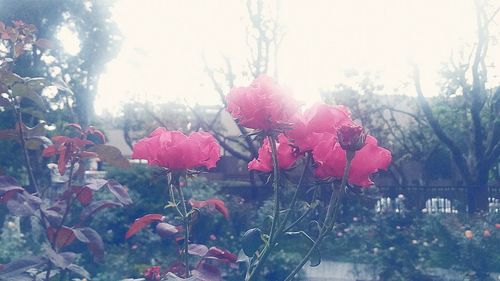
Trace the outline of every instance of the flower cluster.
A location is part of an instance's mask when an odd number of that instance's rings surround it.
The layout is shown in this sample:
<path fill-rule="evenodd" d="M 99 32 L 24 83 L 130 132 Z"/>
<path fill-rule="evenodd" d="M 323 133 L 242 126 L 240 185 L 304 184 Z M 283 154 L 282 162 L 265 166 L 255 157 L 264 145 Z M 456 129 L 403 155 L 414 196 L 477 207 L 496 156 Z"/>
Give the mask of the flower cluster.
<path fill-rule="evenodd" d="M 262 131 L 270 136 L 280 133 L 276 139 L 277 143 L 277 153 L 279 168 L 284 170 L 292 168 L 296 160 L 302 155 L 308 152 L 312 154 L 315 166 L 315 175 L 322 179 L 342 177 L 347 161 L 346 152 L 356 152 L 352 161 L 348 180 L 350 184 L 367 187 L 372 184 L 369 176 L 381 169 L 387 169 L 391 161 L 391 154 L 388 150 L 378 146 L 377 141 L 373 136 L 367 135 L 363 128 L 354 122 L 348 109 L 342 106 L 333 106 L 325 104 L 317 104 L 301 113 L 297 102 L 267 76 L 260 76 L 248 87 L 242 87 L 233 89 L 227 98 L 229 112 L 241 125 Z M 259 151 L 258 158 L 251 161 L 248 165 L 248 169 L 266 172 L 270 172 L 273 166 L 269 141 L 266 137 Z"/>
<path fill-rule="evenodd" d="M 289 139 L 283 134 L 279 134 L 277 140 L 277 153 L 278 165 L 280 169 L 290 169 L 295 163 L 299 156 L 298 150 L 291 144 Z M 255 170 L 265 172 L 271 172 L 273 169 L 271 149 L 269 142 L 269 139 L 266 138 L 263 143 L 259 150 L 258 154 L 259 154 L 258 158 L 251 161 L 248 165 L 248 170 Z"/>
<path fill-rule="evenodd" d="M 214 168 L 220 157 L 220 146 L 211 134 L 204 132 L 195 132 L 187 136 L 179 131 L 169 131 L 162 127 L 153 131 L 148 138 L 142 139 L 134 145 L 132 159 L 143 159 L 147 160 L 149 165 L 163 167 L 172 170 L 181 170 L 192 169 L 202 167 L 206 167 L 207 169 Z"/>
<path fill-rule="evenodd" d="M 276 84 L 269 76 L 261 75 L 248 87 L 237 87 L 232 89 L 227 97 L 227 109 L 231 114 L 243 126 L 250 128 L 263 130 L 278 129 L 288 126 L 299 109 L 299 103 L 290 97 L 285 89 Z"/>

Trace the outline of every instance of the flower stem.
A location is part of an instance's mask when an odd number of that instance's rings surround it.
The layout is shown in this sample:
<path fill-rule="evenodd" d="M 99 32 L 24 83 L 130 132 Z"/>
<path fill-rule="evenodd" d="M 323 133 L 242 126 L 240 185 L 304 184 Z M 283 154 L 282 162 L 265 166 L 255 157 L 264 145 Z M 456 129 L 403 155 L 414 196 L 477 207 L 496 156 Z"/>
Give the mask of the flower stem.
<path fill-rule="evenodd" d="M 336 218 L 340 204 L 341 199 L 347 183 L 349 172 L 352 160 L 354 156 L 354 151 L 346 151 L 347 161 L 342 180 L 340 188 L 333 191 L 330 200 L 326 216 L 324 222 L 317 239 L 313 245 L 301 261 L 287 277 L 284 281 L 291 281 L 307 262 L 310 258 L 312 254 L 316 251 L 319 246 L 324 238 L 330 233 L 334 226 Z"/>
<path fill-rule="evenodd" d="M 268 137 L 270 145 L 273 163 L 273 181 L 274 199 L 273 197 L 274 203 L 274 212 L 271 229 L 269 234 L 270 238 L 270 242 L 274 242 L 274 239 L 277 235 L 276 231 L 279 224 L 280 208 L 280 194 L 279 190 L 280 176 L 279 166 L 278 162 L 276 142 L 272 136 Z"/>
<path fill-rule="evenodd" d="M 273 198 L 274 204 L 274 213 L 272 221 L 271 229 L 269 235 L 269 239 L 262 252 L 260 256 L 256 260 L 248 269 L 246 274 L 245 281 L 249 281 L 253 280 L 258 272 L 262 267 L 264 263 L 267 259 L 275 245 L 275 240 L 279 235 L 277 230 L 279 226 L 280 204 L 280 194 L 279 190 L 280 176 L 278 160 L 277 153 L 276 140 L 271 136 L 267 136 L 270 144 L 273 164 L 273 186 L 274 194 Z"/>
<path fill-rule="evenodd" d="M 184 256 L 186 268 L 186 277 L 188 278 L 190 277 L 189 258 L 188 250 L 189 240 L 189 219 L 187 211 L 186 204 L 183 192 L 182 187 L 179 186 L 178 190 L 179 190 L 180 199 L 183 213 L 184 214 L 183 219 L 185 231 L 184 232 Z"/>
<path fill-rule="evenodd" d="M 298 183 L 297 184 L 296 189 L 294 193 L 290 203 L 288 212 L 286 212 L 285 216 L 278 230 L 278 233 L 281 233 L 285 227 L 286 223 L 287 223 L 291 213 L 293 212 L 297 199 L 299 191 L 302 185 L 307 171 L 309 166 L 310 160 L 311 158 L 309 153 L 307 153 L 306 156 L 306 160 L 304 164 L 304 168 Z M 297 224 L 299 221 L 301 220 L 297 220 Z M 299 219 L 303 218 L 304 214 L 303 216 Z M 285 228 L 288 229 L 289 227 Z"/>
<path fill-rule="evenodd" d="M 177 211 L 182 219 L 184 227 L 184 240 L 183 251 L 184 261 L 186 268 L 186 278 L 190 278 L 189 257 L 188 249 L 189 243 L 189 227 L 190 229 L 189 221 L 189 217 L 185 200 L 184 194 L 182 188 L 179 183 L 180 175 L 172 174 L 170 184 L 170 199 L 175 205 Z M 174 193 L 174 189 L 178 190 L 179 195 L 179 199 L 181 207 L 181 209 L 179 209 L 176 202 Z M 187 184 L 187 180 L 185 178 L 186 182 Z"/>

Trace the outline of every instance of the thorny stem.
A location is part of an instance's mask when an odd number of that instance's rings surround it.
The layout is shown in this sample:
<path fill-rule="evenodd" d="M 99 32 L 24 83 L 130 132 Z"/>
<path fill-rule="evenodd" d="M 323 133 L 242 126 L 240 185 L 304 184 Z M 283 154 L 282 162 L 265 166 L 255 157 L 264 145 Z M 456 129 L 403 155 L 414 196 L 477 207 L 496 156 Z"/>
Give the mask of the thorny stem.
<path fill-rule="evenodd" d="M 23 155 L 26 163 L 26 167 L 28 171 L 30 183 L 35 189 L 36 193 L 40 195 L 40 191 L 35 177 L 33 172 L 33 168 L 31 164 L 31 162 L 26 146 L 26 142 L 23 127 L 22 113 L 20 109 L 19 110 L 20 105 L 16 103 L 14 106 L 16 118 L 17 120 L 19 133 L 19 137 L 21 145 L 23 151 Z"/>
<path fill-rule="evenodd" d="M 290 215 L 293 211 L 294 210 L 298 195 L 300 189 L 302 185 L 307 171 L 309 166 L 310 161 L 310 157 L 311 158 L 309 154 L 306 154 L 306 160 L 304 166 L 304 168 L 298 183 L 297 184 L 296 189 L 294 193 L 288 209 L 288 212 L 286 212 L 285 216 L 278 230 L 278 233 L 281 233 L 285 227 L 286 224 Z M 304 217 L 305 215 L 306 214 L 302 215 L 300 219 Z M 300 220 L 295 221 L 298 223 Z M 289 229 L 290 227 L 286 228 Z"/>
<path fill-rule="evenodd" d="M 52 240 L 52 241 L 49 240 L 51 243 L 51 246 L 54 251 L 57 251 L 57 239 L 61 229 L 64 225 L 64 223 L 67 217 L 75 199 L 80 195 L 78 193 L 76 196 L 72 196 L 70 200 L 69 200 L 64 213 L 62 217 L 61 221 L 56 231 Z M 76 163 L 72 161 L 70 166 L 68 184 L 68 188 L 71 188 L 72 184 L 74 167 Z M 48 281 L 50 280 L 50 274 L 53 266 L 52 262 L 49 261 L 49 263 L 45 279 Z M 63 244 L 67 243 L 65 241 Z"/>
<path fill-rule="evenodd" d="M 189 217 L 187 211 L 185 199 L 183 192 L 182 187 L 178 186 L 178 189 L 180 197 L 181 205 L 183 213 L 183 221 L 185 230 L 184 233 L 184 256 L 186 268 L 186 278 L 190 278 L 189 259 L 188 249 L 189 241 Z M 187 178 L 186 180 L 185 178 L 186 182 L 187 184 Z"/>
<path fill-rule="evenodd" d="M 302 215 L 288 226 L 283 230 L 283 233 L 285 233 L 289 231 L 295 226 L 300 223 L 303 219 L 304 218 L 311 212 L 312 208 L 308 208 Z"/>
<path fill-rule="evenodd" d="M 276 143 L 275 139 L 271 136 L 268 137 L 270 143 L 272 159 L 273 163 L 273 179 L 274 201 L 274 213 L 273 217 L 272 224 L 269 236 L 270 238 L 270 242 L 274 242 L 277 233 L 276 231 L 279 224 L 280 206 L 280 194 L 279 190 L 280 176 L 278 160 L 277 152 Z"/>
<path fill-rule="evenodd" d="M 280 177 L 278 162 L 276 143 L 275 139 L 271 136 L 267 136 L 270 144 L 273 164 L 273 185 L 274 195 L 273 199 L 274 203 L 274 212 L 271 229 L 269 235 L 269 239 L 261 254 L 253 264 L 247 269 L 247 273 L 245 277 L 245 281 L 250 281 L 254 279 L 257 273 L 263 265 L 265 260 L 267 259 L 275 245 L 275 238 L 278 236 L 276 231 L 279 224 L 279 217 L 280 211 L 279 202 L 280 198 L 279 187 Z"/>
<path fill-rule="evenodd" d="M 281 226 L 279 221 L 280 209 L 280 194 L 279 190 L 280 176 L 279 166 L 277 153 L 276 140 L 271 136 L 267 136 L 270 144 L 273 164 L 273 174 L 274 206 L 274 212 L 271 229 L 269 235 L 269 239 L 261 254 L 254 263 L 254 264 L 250 266 L 245 277 L 245 281 L 253 280 L 258 272 L 264 264 L 270 254 L 275 246 L 276 242 L 280 235 L 280 233 L 283 228 L 283 223 Z M 293 204 L 296 201 L 297 193 L 296 191 L 292 200 Z M 288 214 L 285 217 L 287 220 Z M 286 224 L 286 221 L 282 222 Z M 300 187 L 298 185 L 297 189 Z"/>
<path fill-rule="evenodd" d="M 346 186 L 350 168 L 352 160 L 354 156 L 355 152 L 353 151 L 346 151 L 347 161 L 342 180 L 340 188 L 337 190 L 332 191 L 332 193 L 329 204 L 326 216 L 324 222 L 317 239 L 313 245 L 301 261 L 287 277 L 284 281 L 291 281 L 307 262 L 310 258 L 312 254 L 316 251 L 319 246 L 324 238 L 330 233 L 334 226 L 336 218 L 340 204 L 341 198 Z"/>
<path fill-rule="evenodd" d="M 186 268 L 186 278 L 190 277 L 189 260 L 188 245 L 189 247 L 189 217 L 187 211 L 184 194 L 182 189 L 179 183 L 179 175 L 175 175 L 171 173 L 170 176 L 170 187 L 169 189 L 170 199 L 175 206 L 177 212 L 182 219 L 184 226 L 184 242 L 183 251 L 184 261 Z M 179 194 L 179 199 L 181 208 L 180 210 L 176 201 L 174 192 L 175 188 Z"/>

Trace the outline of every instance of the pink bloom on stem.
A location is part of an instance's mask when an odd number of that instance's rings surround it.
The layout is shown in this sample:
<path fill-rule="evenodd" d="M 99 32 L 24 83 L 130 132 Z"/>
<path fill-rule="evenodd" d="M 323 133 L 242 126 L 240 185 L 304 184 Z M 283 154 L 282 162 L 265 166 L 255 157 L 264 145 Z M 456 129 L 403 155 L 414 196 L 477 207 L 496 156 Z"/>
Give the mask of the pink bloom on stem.
<path fill-rule="evenodd" d="M 148 164 L 154 166 L 158 166 L 174 170 L 182 170 L 195 168 L 204 166 L 208 169 L 215 167 L 220 157 L 220 147 L 213 136 L 205 132 L 195 132 L 188 136 L 179 131 L 169 131 L 162 127 L 152 132 L 149 137 L 142 139 L 134 145 L 132 159 L 143 159 L 148 160 Z"/>
<path fill-rule="evenodd" d="M 323 133 L 329 133 L 336 134 L 338 128 L 343 125 L 354 124 L 354 123 L 351 119 L 349 110 L 345 107 L 341 106 L 334 106 L 323 104 L 316 104 L 299 116 L 291 130 L 286 133 L 293 141 L 296 146 L 303 152 L 312 150 L 318 143 L 320 138 Z"/>
<path fill-rule="evenodd" d="M 368 135 L 364 146 L 356 152 L 351 164 L 348 180 L 349 184 L 357 185 L 363 187 L 368 187 L 373 184 L 369 176 L 381 169 L 387 170 L 392 158 L 390 151 L 384 148 L 378 146 L 376 138 L 372 136 Z M 346 151 L 342 148 L 334 134 L 324 133 L 319 142 L 312 152 L 316 165 L 316 175 L 321 178 L 325 178 L 332 177 L 340 179 L 342 178 L 346 164 Z"/>
<path fill-rule="evenodd" d="M 284 134 L 279 134 L 277 141 L 277 147 L 278 165 L 280 169 L 290 169 L 298 158 L 299 156 L 298 152 L 290 143 L 288 139 Z M 255 170 L 265 172 L 269 172 L 273 171 L 272 151 L 269 142 L 268 138 L 266 138 L 263 143 L 258 152 L 258 158 L 254 159 L 248 163 L 248 170 Z"/>
<path fill-rule="evenodd" d="M 365 144 L 365 140 L 367 135 L 363 127 L 355 124 L 350 124 L 348 125 L 342 125 L 337 131 L 338 142 L 343 149 L 347 151 L 356 151 L 361 149 Z"/>
<path fill-rule="evenodd" d="M 227 104 L 227 111 L 242 125 L 249 128 L 264 130 L 282 128 L 292 123 L 294 116 L 299 109 L 299 105 L 285 89 L 281 87 L 271 78 L 265 75 L 260 75 L 254 80 L 250 86 L 246 87 L 237 87 L 232 89 L 226 98 Z"/>

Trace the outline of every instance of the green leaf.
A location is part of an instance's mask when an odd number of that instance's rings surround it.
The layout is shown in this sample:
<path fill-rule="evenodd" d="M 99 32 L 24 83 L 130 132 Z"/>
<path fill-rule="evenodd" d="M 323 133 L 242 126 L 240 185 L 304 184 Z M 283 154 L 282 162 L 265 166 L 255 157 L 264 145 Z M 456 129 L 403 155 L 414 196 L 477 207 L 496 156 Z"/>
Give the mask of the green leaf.
<path fill-rule="evenodd" d="M 278 243 L 278 247 L 284 250 L 291 252 L 298 252 L 303 256 L 313 247 L 314 241 L 308 234 L 303 231 L 299 231 L 297 232 L 286 232 L 283 236 Z M 321 262 L 321 255 L 319 249 L 316 249 L 310 257 L 309 262 L 310 260 L 310 266 L 313 267 L 318 266 Z"/>
<path fill-rule="evenodd" d="M 261 245 L 263 245 L 262 233 L 260 229 L 258 228 L 253 228 L 248 230 L 244 233 L 244 234 L 241 241 L 242 243 L 242 249 L 246 256 L 252 257 Z"/>
<path fill-rule="evenodd" d="M 167 205 L 165 205 L 164 209 L 170 208 L 174 208 L 178 206 L 178 205 L 170 201 L 169 201 Z"/>
<path fill-rule="evenodd" d="M 74 264 L 70 264 L 67 268 L 69 270 L 78 275 L 87 279 L 90 279 L 90 274 L 82 267 Z"/>
<path fill-rule="evenodd" d="M 45 113 L 34 107 L 26 107 L 21 109 L 22 113 L 28 114 L 38 119 L 44 119 L 45 117 Z"/>
<path fill-rule="evenodd" d="M 22 83 L 15 83 L 11 88 L 13 97 L 14 96 L 16 96 L 29 99 L 35 103 L 40 108 L 45 110 L 45 102 L 43 98 L 37 93 L 28 84 Z"/>
<path fill-rule="evenodd" d="M 23 81 L 23 80 L 19 75 L 3 70 L 1 71 L 0 72 L 0 83 L 1 83 L 9 87 L 10 87 L 17 83 L 22 83 Z"/>
<path fill-rule="evenodd" d="M 50 84 L 45 78 L 37 77 L 35 78 L 26 78 L 24 79 L 25 85 L 29 87 L 31 89 L 36 92 L 41 92 L 45 87 L 50 86 Z"/>
<path fill-rule="evenodd" d="M 45 124 L 46 126 L 45 122 L 40 122 L 34 127 L 29 127 L 23 124 L 23 130 L 25 138 L 30 139 L 28 138 L 41 137 L 46 135 Z"/>
<path fill-rule="evenodd" d="M 27 138 L 26 141 L 26 148 L 30 149 L 31 150 L 38 150 L 43 145 L 47 146 L 52 144 L 52 141 L 46 137 L 44 136 L 32 136 L 34 137 Z"/>

